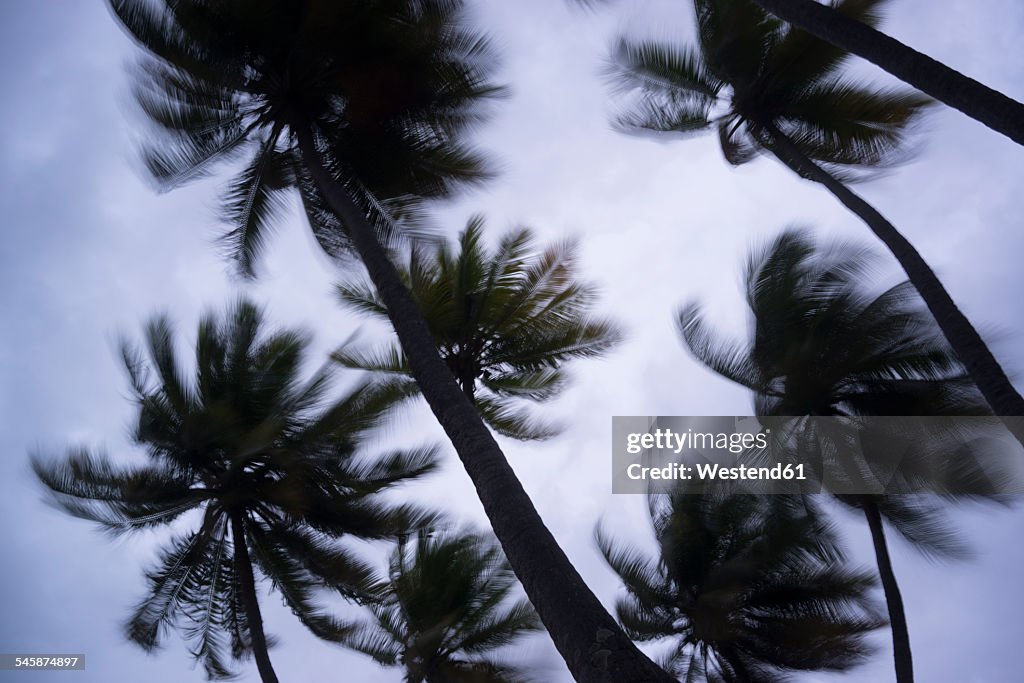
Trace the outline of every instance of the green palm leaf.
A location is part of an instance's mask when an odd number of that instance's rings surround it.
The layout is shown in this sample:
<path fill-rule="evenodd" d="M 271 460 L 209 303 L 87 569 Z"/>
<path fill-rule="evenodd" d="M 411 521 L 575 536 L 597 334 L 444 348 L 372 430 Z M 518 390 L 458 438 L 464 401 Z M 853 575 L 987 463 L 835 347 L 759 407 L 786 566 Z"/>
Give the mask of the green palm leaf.
<path fill-rule="evenodd" d="M 601 357 L 622 340 L 621 332 L 613 322 L 590 315 L 597 298 L 595 287 L 575 280 L 575 243 L 558 243 L 538 252 L 531 231 L 517 228 L 502 237 L 493 251 L 485 246 L 483 217 L 475 216 L 460 235 L 456 250 L 444 242 L 411 250 L 402 273 L 444 359 L 466 392 L 475 400 L 484 420 L 496 431 L 511 438 L 534 440 L 549 438 L 559 432 L 556 424 L 535 418 L 518 401 L 543 401 L 557 396 L 569 382 L 563 365 L 572 359 Z M 359 349 L 347 344 L 331 356 L 341 366 L 367 370 L 379 376 L 410 375 L 408 362 L 398 346 L 390 345 L 374 349 Z M 336 290 L 342 304 L 380 319 L 387 315 L 383 304 L 369 283 L 341 283 Z"/>
<path fill-rule="evenodd" d="M 626 110 L 615 118 L 616 126 L 626 132 L 673 133 L 693 134 L 715 124 L 725 159 L 733 165 L 741 165 L 774 148 L 771 127 L 781 131 L 809 158 L 824 164 L 837 177 L 849 180 L 866 179 L 868 170 L 890 166 L 905 161 L 909 134 L 931 99 L 900 89 L 870 89 L 850 81 L 841 73 L 848 54 L 825 42 L 783 24 L 749 0 L 694 0 L 698 28 L 696 46 L 650 41 L 620 39 L 612 51 L 612 65 L 608 71 L 614 86 L 627 95 Z M 832 6 L 847 16 L 872 25 L 879 23 L 885 0 L 836 0 Z"/>
<path fill-rule="evenodd" d="M 147 592 L 126 625 L 127 637 L 149 651 L 157 647 L 171 628 L 180 632 L 210 679 L 232 677 L 230 661 L 254 652 L 264 679 L 272 678 L 253 579 L 244 577 L 256 567 L 255 579 L 269 580 L 304 624 L 321 638 L 339 642 L 351 627 L 318 603 L 318 592 L 329 587 L 358 602 L 377 598 L 381 580 L 350 546 L 350 539 L 389 539 L 437 523 L 437 515 L 412 505 L 394 505 L 381 500 L 379 493 L 436 469 L 437 449 L 422 448 L 388 452 L 375 457 L 365 452 L 364 444 L 390 409 L 413 393 L 407 384 L 383 381 L 356 385 L 340 397 L 329 399 L 330 373 L 323 369 L 304 380 L 302 374 L 311 339 L 301 331 L 268 332 L 259 308 L 241 300 L 223 317 L 205 315 L 198 328 L 194 376 L 188 377 L 174 351 L 172 326 L 166 318 L 156 317 L 146 326 L 144 351 L 126 342 L 121 349 L 139 412 L 134 437 L 147 456 L 144 465 L 116 465 L 106 456 L 75 448 L 57 462 L 33 456 L 32 467 L 58 507 L 116 533 L 188 525 L 187 511 L 201 511 L 199 527 L 177 534 L 162 549 L 156 566 L 147 572 Z"/>
<path fill-rule="evenodd" d="M 142 156 L 157 185 L 167 189 L 195 180 L 240 157 L 246 159 L 225 193 L 223 217 L 232 228 L 225 239 L 243 274 L 251 275 L 271 227 L 283 218 L 287 193 L 299 189 L 314 236 L 333 257 L 348 252 L 347 226 L 329 210 L 307 172 L 298 168 L 297 132 L 300 128 L 315 135 L 328 169 L 358 203 L 387 245 L 398 239 L 405 228 L 417 229 L 419 199 L 446 195 L 459 185 L 483 181 L 492 176 L 482 155 L 464 140 L 465 133 L 486 118 L 485 102 L 503 94 L 503 89 L 489 82 L 495 54 L 486 37 L 461 25 L 462 3 L 442 1 L 379 0 L 328 7 L 321 3 L 292 3 L 270 0 L 243 3 L 157 2 L 146 0 L 109 0 L 115 16 L 147 55 L 139 61 L 133 92 L 143 115 L 153 126 Z"/>
<path fill-rule="evenodd" d="M 731 496 L 710 492 L 699 496 L 681 489 L 676 492 L 649 496 L 650 513 L 660 553 L 654 557 L 619 544 L 599 528 L 597 535 L 598 548 L 623 582 L 627 594 L 616 602 L 618 618 L 631 637 L 643 641 L 672 640 L 674 647 L 661 666 L 682 680 L 728 681 L 733 680 L 770 681 L 785 680 L 789 672 L 809 670 L 847 670 L 861 662 L 872 651 L 864 637 L 884 623 L 871 604 L 870 593 L 874 583 L 870 575 L 845 567 L 834 531 L 803 498 L 782 496 Z"/>
<path fill-rule="evenodd" d="M 362 623 L 341 642 L 348 647 L 368 655 L 384 666 L 404 666 L 409 679 L 495 683 L 527 681 L 529 667 L 519 663 L 513 664 L 500 658 L 497 652 L 541 628 L 538 618 L 527 601 L 511 599 L 517 582 L 495 541 L 476 534 L 460 534 L 431 531 L 418 534 L 411 549 L 403 539 L 390 557 L 390 578 L 382 601 L 367 606 L 374 619 Z"/>

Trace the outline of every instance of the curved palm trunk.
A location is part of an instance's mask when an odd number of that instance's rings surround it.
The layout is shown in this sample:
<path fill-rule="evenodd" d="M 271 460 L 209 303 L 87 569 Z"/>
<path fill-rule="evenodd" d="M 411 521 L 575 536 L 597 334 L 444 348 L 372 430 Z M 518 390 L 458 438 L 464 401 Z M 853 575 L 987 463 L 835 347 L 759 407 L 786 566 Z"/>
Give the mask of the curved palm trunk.
<path fill-rule="evenodd" d="M 344 187 L 325 169 L 309 128 L 295 127 L 304 162 L 331 209 L 346 223 L 349 237 L 385 305 L 413 375 L 432 410 L 454 446 L 475 487 L 485 511 L 511 565 L 574 678 L 580 682 L 623 683 L 673 680 L 637 649 L 583 581 L 540 518 L 539 514 L 476 410 L 440 356 L 422 316 L 367 219 Z"/>
<path fill-rule="evenodd" d="M 864 58 L 925 93 L 960 111 L 1024 146 L 1024 104 L 1013 99 L 915 50 L 887 35 L 814 0 L 753 0 L 765 10 L 801 29 L 844 50 Z"/>
<path fill-rule="evenodd" d="M 913 245 L 878 211 L 803 153 L 796 144 L 772 124 L 760 124 L 774 139 L 772 151 L 778 158 L 796 173 L 824 185 L 840 202 L 862 219 L 897 259 L 938 324 L 946 339 L 965 367 L 994 413 L 999 416 L 1024 416 L 1024 400 L 1010 382 L 1005 373 L 972 324 L 959 309 L 934 272 Z M 1005 420 L 1006 426 L 1023 445 L 1024 435 L 1018 420 Z"/>
<path fill-rule="evenodd" d="M 888 609 L 893 642 L 896 677 L 897 683 L 913 683 L 913 668 L 909 632 L 902 598 L 893 569 L 884 534 L 881 516 L 874 500 L 869 495 L 861 498 L 861 504 L 869 525 L 880 576 Z"/>
<path fill-rule="evenodd" d="M 254 656 L 261 679 L 265 683 L 279 683 L 270 661 L 255 585 L 251 561 L 245 541 L 243 520 L 240 513 L 233 511 L 230 515 L 234 553 L 235 572 L 241 585 L 241 594 L 251 637 Z"/>

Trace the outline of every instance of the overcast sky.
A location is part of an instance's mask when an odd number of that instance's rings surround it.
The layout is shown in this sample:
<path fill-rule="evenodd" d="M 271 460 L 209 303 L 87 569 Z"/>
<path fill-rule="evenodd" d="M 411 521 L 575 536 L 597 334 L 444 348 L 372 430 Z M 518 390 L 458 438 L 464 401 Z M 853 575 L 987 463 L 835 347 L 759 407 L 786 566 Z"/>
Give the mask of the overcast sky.
<path fill-rule="evenodd" d="M 121 638 L 120 623 L 143 591 L 143 574 L 162 535 L 113 540 L 45 505 L 26 463 L 30 450 L 54 454 L 70 443 L 104 446 L 119 458 L 133 456 L 125 438 L 133 407 L 113 347 L 119 333 L 137 338 L 141 323 L 155 311 L 173 316 L 186 354 L 201 311 L 246 294 L 268 308 L 272 322 L 312 329 L 321 355 L 362 326 L 367 341 L 382 331 L 339 310 L 330 294 L 339 270 L 317 252 L 302 221 L 295 217 L 271 240 L 257 284 L 239 283 L 216 248 L 215 181 L 157 196 L 139 176 L 133 150 L 138 120 L 129 112 L 126 69 L 134 50 L 98 0 L 0 0 L 0 211 L 3 239 L 0 255 L 0 539 L 0 652 L 85 652 L 87 672 L 21 675 L 25 680 L 171 683 L 202 679 L 174 632 L 158 655 L 147 655 Z M 609 129 L 610 98 L 599 73 L 609 45 L 618 32 L 693 40 L 689 2 L 619 3 L 593 14 L 550 0 L 475 3 L 472 18 L 492 35 L 504 58 L 500 76 L 513 90 L 478 139 L 501 163 L 502 173 L 492 185 L 437 208 L 438 223 L 453 237 L 476 211 L 487 215 L 491 240 L 514 224 L 528 224 L 545 240 L 580 237 L 582 270 L 603 289 L 603 311 L 620 319 L 630 339 L 606 359 L 577 363 L 573 388 L 549 409 L 571 424 L 565 435 L 543 446 L 501 443 L 547 523 L 593 589 L 610 606 L 618 593 L 616 579 L 593 548 L 592 529 L 600 518 L 622 537 L 649 538 L 641 497 L 610 494 L 611 415 L 743 415 L 752 410 L 746 393 L 709 373 L 683 353 L 674 329 L 673 310 L 693 297 L 708 303 L 710 318 L 737 336 L 744 330 L 739 268 L 748 247 L 794 223 L 872 243 L 867 230 L 826 193 L 767 158 L 734 170 L 721 157 L 715 136 L 661 142 L 620 136 Z M 1024 376 L 1022 272 L 1024 149 L 957 113 L 938 108 L 928 120 L 916 161 L 858 189 L 918 246 L 1017 382 Z M 969 564 L 933 565 L 895 542 L 894 562 L 906 602 L 919 680 L 982 683 L 1019 680 L 1024 511 L 966 511 L 959 520 L 979 555 Z M 1018 0 L 894 0 L 885 28 L 896 37 L 1018 99 L 1024 99 L 1024 5 Z M 265 590 L 262 598 L 268 630 L 280 638 L 271 655 L 281 680 L 400 681 L 401 671 L 380 669 L 365 657 L 319 643 Z M 446 443 L 448 468 L 406 493 L 436 503 L 467 522 L 486 523 L 470 485 Z M 388 442 L 442 441 L 443 436 L 423 406 L 406 411 L 385 437 Z M 845 680 L 891 681 L 888 635 L 882 632 L 879 655 Z M 550 667 L 543 680 L 570 681 L 543 635 L 521 653 Z M 850 522 L 843 530 L 856 563 L 872 564 L 867 528 Z M 858 75 L 884 81 L 869 65 L 855 64 Z M 258 681 L 254 665 L 246 663 L 240 680 Z M 799 680 L 835 680 L 813 673 Z M 883 281 L 899 277 L 894 265 Z"/>

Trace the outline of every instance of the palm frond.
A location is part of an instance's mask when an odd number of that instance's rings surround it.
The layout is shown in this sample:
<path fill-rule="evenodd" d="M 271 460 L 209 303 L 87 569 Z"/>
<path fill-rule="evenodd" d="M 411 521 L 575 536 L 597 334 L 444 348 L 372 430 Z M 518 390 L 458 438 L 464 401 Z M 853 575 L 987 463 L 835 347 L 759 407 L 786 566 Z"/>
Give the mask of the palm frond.
<path fill-rule="evenodd" d="M 596 541 L 604 557 L 623 582 L 627 595 L 616 602 L 619 621 L 633 638 L 643 641 L 671 639 L 675 646 L 664 662 L 666 669 L 684 680 L 735 680 L 768 681 L 785 680 L 789 672 L 803 670 L 847 670 L 862 662 L 872 649 L 864 637 L 884 624 L 870 596 L 875 581 L 868 574 L 844 567 L 833 528 L 822 521 L 814 504 L 798 496 L 737 496 L 711 492 L 697 496 L 684 490 L 649 496 L 649 509 L 660 552 L 653 559 L 634 549 L 619 545 L 599 528 Z"/>
<path fill-rule="evenodd" d="M 372 657 L 379 663 L 392 666 L 405 665 L 409 676 L 422 675 L 441 680 L 494 682 L 525 680 L 527 667 L 507 665 L 496 656 L 498 650 L 541 628 L 536 614 L 525 600 L 510 600 L 515 578 L 500 549 L 492 539 L 476 534 L 434 530 L 417 534 L 412 548 L 402 539 L 389 558 L 390 573 L 389 590 L 382 602 L 368 605 L 374 619 L 363 623 L 342 643 Z"/>
<path fill-rule="evenodd" d="M 728 379 L 752 390 L 758 390 L 762 385 L 762 381 L 755 365 L 748 360 L 749 350 L 741 345 L 724 342 L 713 333 L 703 319 L 700 307 L 696 304 L 689 304 L 678 312 L 678 328 L 684 344 L 693 356 L 710 369 Z"/>
<path fill-rule="evenodd" d="M 188 510 L 204 510 L 200 527 L 165 544 L 156 567 L 148 573 L 148 592 L 125 626 L 129 638 L 151 651 L 170 628 L 179 631 L 210 678 L 231 678 L 230 660 L 246 656 L 254 648 L 250 617 L 256 595 L 247 595 L 236 574 L 247 556 L 270 580 L 302 622 L 319 637 L 337 642 L 351 634 L 351 626 L 319 605 L 320 594 L 329 587 L 360 603 L 377 599 L 382 580 L 339 537 L 370 539 L 394 538 L 439 523 L 438 514 L 412 505 L 389 505 L 376 494 L 435 469 L 437 449 L 425 447 L 368 456 L 361 446 L 396 403 L 415 394 L 415 385 L 404 378 L 358 384 L 338 397 L 328 398 L 332 376 L 327 366 L 302 378 L 311 338 L 301 330 L 269 331 L 262 309 L 241 298 L 223 314 L 207 313 L 202 317 L 196 338 L 194 375 L 190 377 L 174 353 L 173 328 L 167 318 L 154 317 L 145 329 L 145 351 L 125 341 L 120 348 L 138 413 L 133 435 L 146 457 L 144 464 L 117 466 L 107 457 L 79 447 L 53 463 L 34 455 L 32 469 L 61 509 L 118 533 L 185 521 Z M 227 514 L 241 514 L 244 538 L 227 538 Z M 253 553 L 238 553 L 250 541 Z"/>
<path fill-rule="evenodd" d="M 172 540 L 168 547 L 161 551 L 157 568 L 147 571 L 148 594 L 138 605 L 125 625 L 126 636 L 149 652 L 157 647 L 165 631 L 175 620 L 184 604 L 201 603 L 206 580 L 210 575 L 209 566 L 219 543 L 223 543 L 223 528 L 215 534 L 216 527 L 209 527 L 200 532 L 196 532 Z"/>
<path fill-rule="evenodd" d="M 636 42 L 620 39 L 614 49 L 609 74 L 620 88 L 638 87 L 650 92 L 668 92 L 691 97 L 709 103 L 714 101 L 724 84 L 706 70 L 698 54 L 690 48 L 649 41 Z"/>
<path fill-rule="evenodd" d="M 671 97 L 656 98 L 652 96 L 641 100 L 615 118 L 614 125 L 617 130 L 630 134 L 673 133 L 688 135 L 703 131 L 712 125 L 711 113 L 712 103 L 700 100 L 696 101 Z"/>
<path fill-rule="evenodd" d="M 248 166 L 235 177 L 229 185 L 223 201 L 223 217 L 225 222 L 235 227 L 221 238 L 227 246 L 232 260 L 236 261 L 242 274 L 247 277 L 254 277 L 255 262 L 264 248 L 267 234 L 287 206 L 287 197 L 295 182 L 292 156 L 286 152 L 280 152 L 276 148 L 279 131 L 274 131 L 254 156 Z"/>
<path fill-rule="evenodd" d="M 556 422 L 541 419 L 533 415 L 531 411 L 525 408 L 518 408 L 510 403 L 507 398 L 482 396 L 477 397 L 476 404 L 485 423 L 501 435 L 518 440 L 527 441 L 538 441 L 553 438 L 563 431 L 564 427 Z"/>
<path fill-rule="evenodd" d="M 771 80 L 772 87 L 781 90 L 798 90 L 815 81 L 833 76 L 849 58 L 849 53 L 806 32 L 787 26 L 783 37 L 772 47 L 765 70 Z M 883 20 L 882 7 L 890 0 L 834 0 L 830 3 L 832 8 L 850 18 L 876 28 Z"/>
<path fill-rule="evenodd" d="M 796 93 L 776 124 L 814 160 L 845 167 L 886 168 L 907 159 L 907 142 L 914 125 L 933 102 L 930 98 L 908 90 L 867 88 L 842 79 L 818 81 Z"/>
<path fill-rule="evenodd" d="M 347 368 L 371 371 L 371 372 L 403 375 L 407 376 L 412 374 L 406 358 L 399 345 L 394 344 L 373 349 L 362 350 L 346 346 L 339 348 L 332 352 L 331 359 L 342 366 Z"/>
<path fill-rule="evenodd" d="M 208 498 L 208 493 L 199 488 L 193 488 L 191 479 L 160 465 L 115 468 L 105 456 L 97 456 L 85 449 L 72 449 L 63 462 L 45 462 L 38 456 L 32 458 L 32 468 L 38 478 L 52 493 L 52 502 L 73 516 L 95 522 L 107 531 L 116 534 L 169 524 L 186 512 L 199 506 Z"/>

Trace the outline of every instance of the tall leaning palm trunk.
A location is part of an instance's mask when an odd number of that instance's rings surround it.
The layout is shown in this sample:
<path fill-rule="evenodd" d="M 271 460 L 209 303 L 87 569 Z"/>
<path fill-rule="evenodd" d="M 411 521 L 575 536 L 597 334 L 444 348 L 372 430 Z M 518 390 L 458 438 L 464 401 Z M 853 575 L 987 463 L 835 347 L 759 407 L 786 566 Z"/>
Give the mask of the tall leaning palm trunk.
<path fill-rule="evenodd" d="M 392 208 L 447 195 L 456 185 L 488 176 L 482 159 L 466 144 L 464 132 L 483 117 L 479 104 L 502 89 L 491 84 L 491 56 L 486 36 L 465 27 L 459 0 L 363 0 L 354 3 L 302 0 L 109 0 L 119 21 L 145 49 L 135 96 L 156 129 L 146 158 L 149 170 L 163 187 L 172 188 L 209 172 L 216 163 L 245 158 L 244 168 L 230 182 L 222 209 L 233 229 L 225 236 L 244 274 L 251 275 L 266 236 L 285 205 L 287 192 L 300 191 L 313 234 L 329 254 L 351 248 L 360 256 L 387 309 L 417 382 L 465 465 L 509 561 L 574 676 L 581 681 L 647 681 L 668 679 L 624 634 L 582 580 L 543 523 L 498 446 L 437 352 L 427 327 L 378 237 L 395 227 Z"/>
<path fill-rule="evenodd" d="M 903 161 L 907 133 L 933 100 L 913 91 L 861 85 L 842 71 L 849 53 L 766 14 L 753 0 L 694 0 L 698 39 L 695 47 L 652 41 L 621 40 L 614 56 L 612 72 L 618 85 L 639 95 L 617 122 L 622 130 L 684 135 L 717 128 L 723 154 L 732 165 L 742 165 L 769 151 L 797 174 L 821 183 L 864 221 L 897 258 L 994 412 L 1002 416 L 1024 415 L 1024 400 L 1008 379 L 998 362 L 916 249 L 880 213 L 846 187 L 845 182 L 866 179 L 873 171 Z M 879 23 L 886 0 L 833 0 L 835 13 L 871 27 Z M 1010 426 L 1018 440 L 1024 443 L 1024 430 Z"/>
<path fill-rule="evenodd" d="M 807 156 L 793 141 L 769 121 L 762 125 L 774 142 L 771 152 L 797 174 L 821 184 L 833 194 L 840 202 L 859 217 L 882 242 L 898 261 L 934 318 L 943 334 L 996 414 L 1002 416 L 1024 415 L 1024 400 L 1014 387 L 978 332 L 958 307 L 942 283 L 917 249 L 876 209 L 837 178 Z M 1006 423 L 1017 439 L 1024 443 L 1024 435 L 1017 421 L 1011 420 Z"/>
<path fill-rule="evenodd" d="M 925 93 L 969 116 L 1024 146 L 1024 104 L 1013 99 L 949 67 L 862 22 L 858 21 L 814 0 L 753 0 L 762 8 L 792 25 L 853 54 L 860 56 Z"/>
<path fill-rule="evenodd" d="M 243 518 L 240 511 L 235 510 L 229 513 L 232 538 L 234 567 L 238 577 L 242 605 L 248 626 L 254 658 L 263 683 L 278 683 L 278 679 L 271 663 L 258 600 L 251 560 L 246 543 Z"/>
<path fill-rule="evenodd" d="M 295 129 L 303 162 L 331 210 L 345 223 L 350 239 L 387 309 L 390 319 L 423 396 L 453 444 L 475 488 L 494 531 L 510 563 L 575 680 L 613 683 L 672 680 L 638 649 L 585 584 L 551 534 L 476 409 L 441 358 L 423 318 L 365 214 L 344 186 L 331 175 L 322 160 L 309 126 Z"/>
<path fill-rule="evenodd" d="M 747 343 L 734 343 L 714 335 L 697 305 L 691 304 L 680 312 L 680 330 L 687 348 L 707 367 L 752 391 L 757 416 L 822 416 L 824 420 L 844 416 L 959 416 L 988 414 L 984 402 L 907 282 L 875 295 L 862 285 L 873 261 L 851 246 L 821 250 L 804 233 L 788 230 L 749 259 L 746 272 L 746 296 L 752 317 Z M 893 464 L 884 450 L 871 447 L 856 430 L 838 440 L 816 431 L 812 421 L 800 420 L 796 440 L 820 437 L 832 444 L 816 453 L 833 452 L 820 461 L 822 489 L 835 495 L 837 501 L 863 515 L 868 524 L 891 621 L 895 670 L 899 683 L 913 683 L 913 671 L 907 619 L 882 525 L 883 520 L 918 551 L 933 557 L 962 558 L 966 553 L 943 509 L 946 504 L 999 496 L 980 462 L 966 455 L 960 438 L 949 439 L 934 430 L 915 434 L 887 480 L 885 494 L 849 489 L 846 472 L 854 461 L 859 472 L 878 471 Z M 937 459 L 957 452 L 958 472 L 936 477 L 932 468 Z M 864 447 L 849 451 L 842 444 L 857 443 Z"/>
<path fill-rule="evenodd" d="M 863 496 L 860 503 L 869 527 L 880 578 L 887 606 L 892 637 L 895 669 L 897 683 L 913 683 L 913 663 L 908 624 L 903 601 L 893 566 L 884 532 L 881 514 L 876 500 L 871 496 Z"/>

